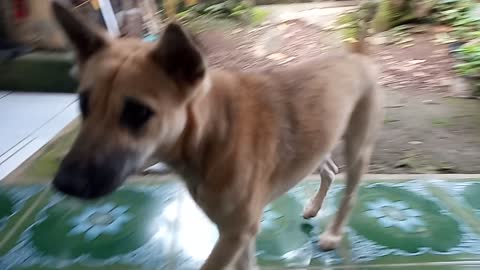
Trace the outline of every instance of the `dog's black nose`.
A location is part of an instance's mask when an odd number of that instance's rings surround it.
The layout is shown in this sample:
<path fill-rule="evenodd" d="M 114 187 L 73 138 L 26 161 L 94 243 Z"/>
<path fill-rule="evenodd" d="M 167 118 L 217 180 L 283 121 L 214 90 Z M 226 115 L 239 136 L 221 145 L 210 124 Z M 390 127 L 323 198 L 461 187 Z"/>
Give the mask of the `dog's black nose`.
<path fill-rule="evenodd" d="M 53 187 L 60 192 L 72 196 L 82 198 L 88 198 L 90 193 L 91 193 L 89 185 L 87 178 L 83 177 L 82 171 L 71 166 L 62 166 L 55 177 L 53 181 Z"/>

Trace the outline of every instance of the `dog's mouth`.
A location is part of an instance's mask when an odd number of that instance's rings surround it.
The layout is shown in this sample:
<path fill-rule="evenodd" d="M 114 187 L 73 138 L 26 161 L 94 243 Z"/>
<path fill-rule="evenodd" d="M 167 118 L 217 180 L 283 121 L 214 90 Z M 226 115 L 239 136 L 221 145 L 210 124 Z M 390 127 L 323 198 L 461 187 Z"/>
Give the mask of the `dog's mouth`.
<path fill-rule="evenodd" d="M 60 170 L 55 177 L 53 181 L 53 185 L 54 189 L 64 194 L 74 197 L 87 200 L 100 198 L 113 192 L 120 187 L 127 177 L 99 175 L 97 176 L 90 173 L 74 173 L 64 170 Z"/>
<path fill-rule="evenodd" d="M 75 179 L 74 177 L 63 176 L 62 174 L 58 174 L 55 178 L 53 182 L 53 186 L 55 190 L 66 195 L 77 198 L 86 200 L 90 200 L 97 199 L 112 193 L 122 185 L 120 184 L 109 184 L 97 185 L 87 179 Z M 118 181 L 109 179 L 105 181 L 108 183 L 114 183 Z M 66 179 L 66 177 L 71 180 L 65 180 Z"/>

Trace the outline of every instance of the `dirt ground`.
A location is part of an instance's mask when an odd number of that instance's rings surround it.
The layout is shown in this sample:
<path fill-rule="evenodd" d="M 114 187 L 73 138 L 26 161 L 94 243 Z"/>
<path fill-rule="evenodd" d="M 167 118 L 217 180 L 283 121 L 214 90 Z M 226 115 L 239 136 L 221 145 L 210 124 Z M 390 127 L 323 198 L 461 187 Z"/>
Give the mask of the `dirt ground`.
<path fill-rule="evenodd" d="M 422 31 L 411 35 L 412 41 L 403 45 L 371 45 L 371 54 L 378 62 L 382 71 L 380 81 L 387 94 L 386 115 L 384 127 L 380 135 L 370 169 L 370 173 L 480 173 L 480 101 L 448 97 L 456 87 L 453 69 L 454 61 L 448 52 L 446 45 L 439 45 L 434 42 L 433 28 L 427 28 Z M 198 34 L 198 38 L 203 45 L 210 65 L 235 70 L 270 67 L 294 63 L 336 50 L 343 50 L 337 33 L 299 20 L 293 20 L 280 23 L 268 24 L 258 27 L 244 27 L 236 25 L 222 24 L 205 28 Z M 341 146 L 335 152 L 335 160 L 341 167 L 345 164 L 340 154 Z"/>

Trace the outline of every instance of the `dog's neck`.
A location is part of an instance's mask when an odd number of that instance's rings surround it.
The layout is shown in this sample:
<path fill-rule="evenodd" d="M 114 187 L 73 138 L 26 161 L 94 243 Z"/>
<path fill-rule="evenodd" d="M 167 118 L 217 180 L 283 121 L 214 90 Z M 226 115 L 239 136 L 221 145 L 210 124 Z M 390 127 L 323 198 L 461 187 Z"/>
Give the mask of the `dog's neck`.
<path fill-rule="evenodd" d="M 207 163 L 211 161 L 211 157 L 222 148 L 226 148 L 229 138 L 232 138 L 232 131 L 235 120 L 232 115 L 235 108 L 232 100 L 231 91 L 227 91 L 230 86 L 228 82 L 219 82 L 216 75 L 212 73 L 212 84 L 211 89 L 204 94 L 194 98 L 186 105 L 187 120 L 183 131 L 171 153 L 167 163 L 180 173 L 188 182 L 190 178 L 198 179 L 205 178 L 208 173 L 209 167 Z M 227 74 L 222 72 L 223 75 Z"/>

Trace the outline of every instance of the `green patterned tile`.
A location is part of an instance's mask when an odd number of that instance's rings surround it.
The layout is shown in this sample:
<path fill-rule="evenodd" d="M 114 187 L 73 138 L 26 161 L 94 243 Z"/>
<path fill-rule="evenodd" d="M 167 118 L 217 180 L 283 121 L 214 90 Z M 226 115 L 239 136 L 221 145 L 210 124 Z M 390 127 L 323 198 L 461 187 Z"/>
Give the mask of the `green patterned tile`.
<path fill-rule="evenodd" d="M 16 242 L 23 230 L 27 228 L 32 221 L 31 214 L 38 206 L 43 197 L 41 192 L 42 188 L 41 186 L 32 186 L 8 187 L 0 186 L 0 256 L 1 256 L 8 251 L 9 247 L 12 243 Z"/>
<path fill-rule="evenodd" d="M 25 206 L 25 204 L 28 200 L 30 198 L 39 192 L 43 188 L 40 186 L 10 187 L 6 186 L 0 186 L 0 231 L 3 231 L 9 220 L 21 211 Z"/>
<path fill-rule="evenodd" d="M 336 211 L 336 206 L 342 195 L 343 184 L 335 185 L 330 192 L 324 207 L 317 218 L 306 221 L 301 218 L 302 209 L 308 198 L 315 193 L 316 183 L 308 182 L 297 187 L 268 206 L 265 210 L 262 222 L 262 229 L 257 240 L 257 256 L 259 263 L 265 267 L 282 268 L 288 267 L 305 268 L 329 267 L 341 269 L 345 267 L 359 269 L 392 269 L 411 264 L 422 266 L 440 263 L 447 263 L 445 269 L 460 267 L 466 262 L 467 270 L 469 264 L 480 267 L 480 238 L 473 232 L 471 227 L 450 210 L 446 203 L 431 192 L 431 184 L 421 181 L 405 182 L 367 183 L 360 188 L 358 201 L 355 207 L 341 247 L 334 251 L 322 252 L 317 245 L 319 236 Z M 187 196 L 181 204 L 169 206 L 180 210 L 175 237 L 176 242 L 174 252 L 176 269 L 197 269 L 208 255 L 218 235 L 214 227 Z M 456 186 L 461 183 L 449 183 Z"/>
<path fill-rule="evenodd" d="M 52 266 L 54 267 L 37 266 L 22 267 L 22 266 L 17 267 L 13 267 L 12 270 L 60 270 L 58 269 L 65 270 L 88 270 L 92 269 L 93 270 L 97 269 L 106 270 L 144 270 L 145 268 L 140 266 L 124 265 L 119 264 L 113 265 L 91 266 L 84 265 L 80 264 L 73 264 L 75 265 L 65 266 Z"/>
<path fill-rule="evenodd" d="M 344 184 L 337 184 L 333 186 L 319 215 L 311 220 L 305 220 L 301 217 L 303 206 L 314 193 L 319 183 L 305 182 L 270 204 L 265 210 L 260 233 L 257 240 L 257 257 L 260 264 L 267 269 L 282 269 L 289 267 L 308 269 L 426 269 L 480 269 L 480 238 L 474 227 L 480 219 L 476 202 L 478 182 L 456 181 L 409 181 L 403 182 L 363 183 L 340 249 L 324 252 L 318 248 L 318 237 L 334 214 L 343 190 Z M 197 269 L 209 254 L 218 236 L 216 228 L 195 204 L 179 183 L 167 182 L 162 184 L 130 184 L 109 196 L 93 202 L 83 202 L 45 191 L 39 186 L 12 186 L 3 188 L 0 197 L 0 252 L 0 269 L 11 270 L 32 270 L 145 269 Z"/>
<path fill-rule="evenodd" d="M 161 269 L 169 263 L 169 254 L 172 240 L 170 232 L 174 226 L 171 220 L 163 218 L 167 205 L 177 199 L 177 193 L 180 189 L 179 184 L 167 183 L 156 186 L 137 185 L 125 187 L 111 195 L 94 202 L 85 202 L 71 199 L 59 194 L 52 194 L 48 199 L 44 207 L 33 214 L 32 224 L 22 232 L 19 238 L 0 259 L 0 269 L 19 269 L 23 268 L 52 269 L 108 269 L 113 266 L 117 269 L 121 269 L 123 264 L 128 270 L 143 267 L 150 269 Z M 176 213 L 172 213 L 174 221 Z"/>
<path fill-rule="evenodd" d="M 302 210 L 309 194 L 314 190 L 314 185 L 306 184 L 296 188 L 268 205 L 265 210 L 261 225 L 261 231 L 257 239 L 257 256 L 259 264 L 264 267 L 277 267 L 282 270 L 286 267 L 309 267 L 314 259 L 324 265 L 336 264 L 345 261 L 339 251 L 320 252 L 316 245 L 318 236 L 325 223 L 321 221 L 324 216 L 335 209 L 334 200 L 336 193 L 340 190 L 338 186 L 333 187 L 325 204 L 324 210 L 317 218 L 307 221 L 302 218 Z M 207 257 L 214 245 L 218 235 L 215 227 L 187 195 L 185 196 L 182 203 L 179 207 L 180 212 L 175 236 L 176 242 L 174 252 L 176 264 L 175 268 L 184 270 L 197 269 Z"/>
<path fill-rule="evenodd" d="M 433 192 L 431 183 L 424 181 L 410 181 L 402 183 L 377 183 L 365 185 L 360 189 L 359 198 L 350 221 L 347 236 L 350 243 L 350 259 L 352 264 L 387 264 L 391 263 L 400 264 L 408 263 L 457 262 L 468 261 L 477 262 L 480 267 L 480 239 L 471 226 L 460 217 L 457 212 L 451 210 L 448 203 Z M 464 183 L 452 182 L 448 184 L 452 190 L 457 185 L 463 185 Z"/>

